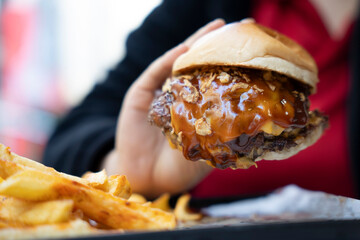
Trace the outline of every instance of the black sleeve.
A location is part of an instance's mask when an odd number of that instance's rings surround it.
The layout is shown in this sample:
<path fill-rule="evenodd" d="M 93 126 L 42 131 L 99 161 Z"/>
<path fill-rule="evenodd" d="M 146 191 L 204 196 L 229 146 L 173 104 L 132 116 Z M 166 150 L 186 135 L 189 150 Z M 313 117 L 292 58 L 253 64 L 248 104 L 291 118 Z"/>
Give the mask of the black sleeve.
<path fill-rule="evenodd" d="M 214 18 L 221 17 L 229 22 L 237 20 L 246 16 L 241 12 L 246 12 L 247 8 L 241 7 L 237 0 L 230 1 L 194 0 L 166 0 L 149 15 L 138 29 L 130 34 L 126 43 L 126 54 L 124 58 L 114 69 L 109 72 L 105 81 L 96 85 L 80 105 L 73 109 L 61 122 L 51 137 L 46 147 L 43 159 L 44 164 L 55 168 L 60 171 L 76 175 L 80 175 L 89 170 L 96 171 L 99 166 L 99 162 L 114 146 L 115 129 L 119 112 L 124 95 L 131 84 L 152 61 L 169 49 L 181 42 L 199 28 Z"/>
<path fill-rule="evenodd" d="M 348 113 L 348 130 L 350 150 L 351 164 L 352 176 L 354 181 L 355 193 L 357 197 L 360 197 L 360 153 L 359 151 L 360 147 L 360 143 L 358 138 L 360 134 L 360 94 L 359 96 L 360 88 L 360 71 L 359 67 L 360 63 L 360 17 L 358 17 L 354 28 L 354 32 L 352 38 L 351 46 L 349 50 L 350 55 L 351 85 L 349 99 L 349 104 L 347 109 Z M 359 12 L 360 12 L 360 7 L 358 8 Z"/>

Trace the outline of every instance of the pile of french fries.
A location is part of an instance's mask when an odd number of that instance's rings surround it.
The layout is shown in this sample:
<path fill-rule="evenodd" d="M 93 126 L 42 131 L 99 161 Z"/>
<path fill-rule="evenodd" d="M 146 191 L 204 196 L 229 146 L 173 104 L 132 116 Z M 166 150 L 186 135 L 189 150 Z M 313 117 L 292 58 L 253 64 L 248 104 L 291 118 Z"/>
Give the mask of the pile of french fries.
<path fill-rule="evenodd" d="M 87 172 L 81 178 L 58 172 L 39 163 L 12 153 L 8 148 L 0 143 L 0 239 L 67 237 L 92 234 L 99 234 L 132 230 L 162 230 L 175 228 L 177 221 L 197 220 L 201 218 L 200 214 L 190 213 L 187 206 L 190 198 L 188 194 L 180 197 L 174 210 L 169 207 L 170 194 L 165 194 L 152 202 L 148 202 L 142 195 L 132 194 L 130 185 L 125 176 L 119 175 L 108 176 L 104 170 L 96 173 Z"/>

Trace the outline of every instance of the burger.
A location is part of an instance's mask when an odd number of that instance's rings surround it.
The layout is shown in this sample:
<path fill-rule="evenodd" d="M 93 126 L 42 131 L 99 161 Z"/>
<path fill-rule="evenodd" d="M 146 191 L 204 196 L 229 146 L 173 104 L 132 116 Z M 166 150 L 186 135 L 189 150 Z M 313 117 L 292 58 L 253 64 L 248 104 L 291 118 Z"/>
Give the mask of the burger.
<path fill-rule="evenodd" d="M 245 169 L 255 165 L 257 160 L 277 160 L 286 159 L 315 143 L 322 135 L 328 124 L 328 119 L 318 111 L 309 111 L 310 104 L 308 96 L 316 92 L 318 70 L 314 60 L 307 51 L 294 41 L 279 33 L 256 23 L 252 20 L 247 19 L 240 22 L 229 24 L 208 34 L 196 41 L 190 49 L 176 60 L 173 66 L 171 78 L 167 79 L 160 92 L 156 95 L 149 112 L 149 121 L 162 129 L 171 146 L 182 151 L 185 158 L 192 161 L 205 160 L 213 167 L 224 169 L 229 167 L 234 169 L 241 168 Z"/>

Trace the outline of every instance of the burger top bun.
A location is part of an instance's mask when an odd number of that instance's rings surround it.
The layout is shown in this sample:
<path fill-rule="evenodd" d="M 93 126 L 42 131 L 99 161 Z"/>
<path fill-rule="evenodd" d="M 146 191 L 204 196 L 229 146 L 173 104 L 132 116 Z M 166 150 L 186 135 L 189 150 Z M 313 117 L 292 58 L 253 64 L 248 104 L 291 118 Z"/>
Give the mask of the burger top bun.
<path fill-rule="evenodd" d="M 254 19 L 244 19 L 244 20 L 227 25 L 208 34 L 196 41 L 189 51 L 180 56 L 175 62 L 173 66 L 173 75 L 181 74 L 182 71 L 196 67 L 205 66 L 234 66 L 258 69 L 269 70 L 284 74 L 310 86 L 313 94 L 316 90 L 316 85 L 318 81 L 318 70 L 315 61 L 307 51 L 294 41 L 283 35 L 275 31 L 255 23 Z"/>

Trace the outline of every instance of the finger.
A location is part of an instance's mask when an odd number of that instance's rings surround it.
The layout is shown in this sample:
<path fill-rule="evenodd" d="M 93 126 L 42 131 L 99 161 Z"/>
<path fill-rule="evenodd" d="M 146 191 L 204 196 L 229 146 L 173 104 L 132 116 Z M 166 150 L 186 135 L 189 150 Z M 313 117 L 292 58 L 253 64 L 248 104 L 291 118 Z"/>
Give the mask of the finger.
<path fill-rule="evenodd" d="M 136 87 L 140 87 L 148 91 L 154 91 L 160 87 L 163 83 L 166 78 L 171 74 L 172 66 L 177 57 L 188 50 L 188 46 L 189 47 L 198 39 L 208 33 L 223 26 L 226 22 L 222 19 L 217 19 L 207 24 L 201 28 L 191 36 L 187 39 L 183 43 L 172 49 L 156 60 L 147 68 L 139 78 L 137 82 L 135 83 Z"/>
<path fill-rule="evenodd" d="M 184 44 L 189 47 L 193 45 L 194 42 L 200 38 L 208 33 L 221 27 L 225 25 L 225 21 L 222 19 L 217 19 L 211 22 L 210 22 L 198 30 L 184 41 Z"/>
<path fill-rule="evenodd" d="M 171 74 L 172 66 L 177 57 L 188 50 L 188 46 L 181 44 L 176 47 L 170 50 L 156 60 L 142 73 L 137 82 L 137 87 L 142 87 L 149 91 L 154 91 L 160 87 L 166 78 Z"/>

